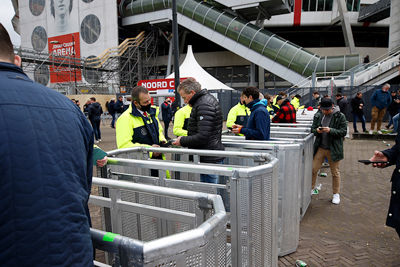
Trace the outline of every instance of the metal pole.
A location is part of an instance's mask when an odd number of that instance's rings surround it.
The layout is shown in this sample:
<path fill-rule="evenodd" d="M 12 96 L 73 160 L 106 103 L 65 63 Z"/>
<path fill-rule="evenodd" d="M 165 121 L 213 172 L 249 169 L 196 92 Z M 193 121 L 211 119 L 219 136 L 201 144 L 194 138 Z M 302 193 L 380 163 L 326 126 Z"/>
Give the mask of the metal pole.
<path fill-rule="evenodd" d="M 177 89 L 179 85 L 180 81 L 179 70 L 179 53 L 178 34 L 177 13 L 177 11 L 176 0 L 172 0 L 172 18 L 173 36 L 174 56 L 174 62 L 175 82 L 175 87 L 174 85 L 175 93 L 175 100 L 173 104 L 172 105 L 172 110 L 176 110 L 178 106 L 179 108 L 180 106 L 180 96 Z"/>
<path fill-rule="evenodd" d="M 73 52 L 74 60 L 74 82 L 75 88 L 74 93 L 77 94 L 78 94 L 77 89 L 76 73 L 76 55 L 75 44 L 74 35 L 72 34 L 73 47 L 74 53 Z"/>

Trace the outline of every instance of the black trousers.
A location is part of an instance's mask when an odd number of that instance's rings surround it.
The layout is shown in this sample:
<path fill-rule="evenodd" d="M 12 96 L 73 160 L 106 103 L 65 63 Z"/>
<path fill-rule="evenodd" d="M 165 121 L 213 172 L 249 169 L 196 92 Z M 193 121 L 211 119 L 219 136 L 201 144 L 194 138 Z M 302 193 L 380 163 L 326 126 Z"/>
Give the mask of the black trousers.
<path fill-rule="evenodd" d="M 394 229 L 396 230 L 396 231 L 400 239 L 400 226 Z"/>
<path fill-rule="evenodd" d="M 166 120 L 168 121 L 164 121 L 164 134 L 165 138 L 169 138 L 168 135 L 168 131 L 169 125 L 171 120 Z"/>

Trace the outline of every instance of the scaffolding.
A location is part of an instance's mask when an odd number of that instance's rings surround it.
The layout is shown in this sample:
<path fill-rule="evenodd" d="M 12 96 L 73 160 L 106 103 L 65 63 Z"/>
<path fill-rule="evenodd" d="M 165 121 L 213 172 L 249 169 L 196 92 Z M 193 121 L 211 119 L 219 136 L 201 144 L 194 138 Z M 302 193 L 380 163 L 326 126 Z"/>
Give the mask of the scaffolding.
<path fill-rule="evenodd" d="M 142 79 L 149 79 L 157 73 L 157 67 L 154 63 L 157 56 L 157 42 L 158 34 L 155 30 L 148 33 L 142 32 L 135 37 L 126 39 L 118 46 L 107 49 L 99 55 L 95 57 L 80 58 L 72 56 L 60 56 L 45 52 L 39 52 L 32 49 L 20 47 L 14 47 L 14 52 L 22 57 L 22 69 L 35 81 L 50 87 L 64 94 L 104 94 L 129 93 L 132 88 L 137 85 L 137 82 Z M 53 82 L 55 81 L 64 80 L 61 82 Z"/>

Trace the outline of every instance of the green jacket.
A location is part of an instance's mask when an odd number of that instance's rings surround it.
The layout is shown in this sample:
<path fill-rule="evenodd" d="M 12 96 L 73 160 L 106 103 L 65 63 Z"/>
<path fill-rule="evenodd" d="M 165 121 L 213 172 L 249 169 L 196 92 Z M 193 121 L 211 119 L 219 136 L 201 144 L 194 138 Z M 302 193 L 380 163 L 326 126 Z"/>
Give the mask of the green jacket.
<path fill-rule="evenodd" d="M 330 129 L 329 138 L 331 157 L 333 161 L 338 161 L 344 159 L 343 146 L 343 140 L 347 132 L 347 121 L 344 114 L 340 112 L 338 107 L 335 106 L 333 115 L 329 125 Z M 319 147 L 321 142 L 321 134 L 317 133 L 317 128 L 321 126 L 321 122 L 323 117 L 323 112 L 319 111 L 315 114 L 314 118 L 311 131 L 316 137 L 314 144 L 314 157 Z"/>

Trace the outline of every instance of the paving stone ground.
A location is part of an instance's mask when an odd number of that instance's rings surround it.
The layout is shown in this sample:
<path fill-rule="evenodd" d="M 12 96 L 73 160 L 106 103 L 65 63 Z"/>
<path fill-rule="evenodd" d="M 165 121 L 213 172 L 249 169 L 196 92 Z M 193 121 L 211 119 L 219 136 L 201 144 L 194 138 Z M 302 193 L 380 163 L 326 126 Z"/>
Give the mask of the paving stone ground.
<path fill-rule="evenodd" d="M 394 141 L 362 140 L 346 139 L 344 146 L 345 152 L 345 158 L 340 165 L 342 182 L 341 187 L 341 201 L 340 205 L 331 204 L 332 191 L 330 169 L 325 167 L 322 171 L 328 173 L 328 177 L 319 177 L 318 182 L 322 184 L 322 190 L 318 196 L 314 196 L 307 212 L 300 224 L 300 241 L 297 251 L 279 259 L 279 267 L 293 266 L 297 259 L 303 260 L 310 266 L 400 266 L 400 241 L 394 229 L 385 226 L 386 215 L 390 196 L 390 177 L 394 167 L 378 169 L 358 163 L 357 160 L 370 158 L 374 150 L 383 150 L 394 144 Z M 105 150 L 115 149 L 115 130 L 111 128 L 106 123 L 101 126 L 103 140 L 99 145 Z"/>

